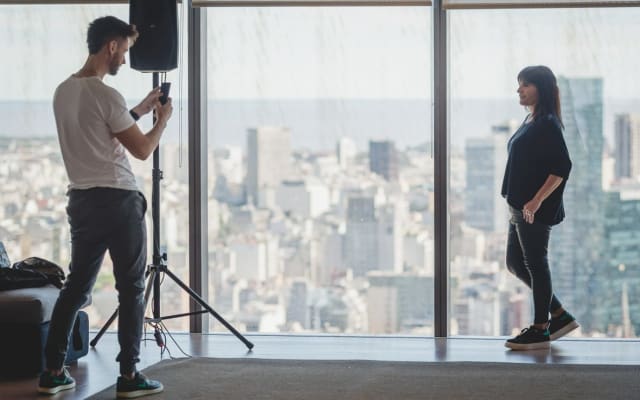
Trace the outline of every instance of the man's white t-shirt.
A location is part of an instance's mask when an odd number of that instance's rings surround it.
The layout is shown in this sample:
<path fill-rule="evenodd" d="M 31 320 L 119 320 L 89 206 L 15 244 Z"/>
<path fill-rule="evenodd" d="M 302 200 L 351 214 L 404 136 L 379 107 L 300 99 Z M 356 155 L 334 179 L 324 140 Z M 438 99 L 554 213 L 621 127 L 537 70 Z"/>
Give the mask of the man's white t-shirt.
<path fill-rule="evenodd" d="M 99 77 L 80 78 L 71 76 L 56 88 L 53 103 L 59 141 L 65 166 L 70 183 L 69 189 L 87 189 L 95 187 L 107 187 L 130 190 L 139 190 L 123 145 L 117 140 L 114 134 L 130 128 L 135 122 L 129 113 L 123 96 L 113 88 L 105 85 Z"/>

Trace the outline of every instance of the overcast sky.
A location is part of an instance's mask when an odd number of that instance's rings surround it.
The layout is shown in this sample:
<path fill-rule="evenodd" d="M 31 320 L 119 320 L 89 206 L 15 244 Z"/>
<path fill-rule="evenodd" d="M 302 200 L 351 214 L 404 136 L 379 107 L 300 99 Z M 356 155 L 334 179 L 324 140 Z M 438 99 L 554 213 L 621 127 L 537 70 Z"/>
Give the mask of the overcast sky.
<path fill-rule="evenodd" d="M 431 13 L 429 8 L 388 7 L 384 8 L 216 8 L 208 10 L 208 80 L 209 98 L 427 98 L 431 96 L 431 70 L 432 58 Z M 453 97 L 514 97 L 516 73 L 525 65 L 547 64 L 558 74 L 568 76 L 604 77 L 605 97 L 622 98 L 639 98 L 640 80 L 636 79 L 638 60 L 637 41 L 640 36 L 640 8 L 591 9 L 581 10 L 518 10 L 456 11 L 449 13 L 450 89 Z M 4 53 L 0 69 L 4 80 L 0 100 L 49 100 L 58 83 L 81 66 L 86 56 L 85 39 L 87 24 L 96 17 L 109 14 L 128 20 L 128 6 L 0 6 L 0 47 Z M 122 91 L 127 98 L 140 98 L 150 89 L 151 77 L 124 66 L 118 76 L 107 78 L 107 82 Z M 169 73 L 169 81 L 178 82 L 178 71 Z M 176 96 L 180 85 L 175 85 L 172 93 Z M 183 78 L 187 71 L 182 64 Z"/>

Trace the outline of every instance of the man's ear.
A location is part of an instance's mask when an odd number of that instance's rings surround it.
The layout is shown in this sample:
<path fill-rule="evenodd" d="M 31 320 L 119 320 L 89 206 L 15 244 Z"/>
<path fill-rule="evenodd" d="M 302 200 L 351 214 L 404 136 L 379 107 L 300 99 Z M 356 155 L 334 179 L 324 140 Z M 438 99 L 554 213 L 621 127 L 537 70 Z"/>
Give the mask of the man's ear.
<path fill-rule="evenodd" d="M 115 54 L 118 48 L 118 44 L 117 40 L 111 40 L 108 45 L 110 55 L 111 55 Z"/>

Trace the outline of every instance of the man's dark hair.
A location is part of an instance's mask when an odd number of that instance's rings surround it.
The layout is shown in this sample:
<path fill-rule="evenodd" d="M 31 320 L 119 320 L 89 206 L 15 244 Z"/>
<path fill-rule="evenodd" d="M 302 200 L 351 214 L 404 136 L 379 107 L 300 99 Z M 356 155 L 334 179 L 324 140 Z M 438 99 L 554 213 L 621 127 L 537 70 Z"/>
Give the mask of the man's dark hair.
<path fill-rule="evenodd" d="M 135 26 L 127 23 L 113 16 L 106 16 L 95 19 L 89 26 L 87 36 L 87 41 L 89 54 L 97 54 L 103 46 L 105 44 L 112 40 L 120 38 L 122 39 L 133 38 L 137 37 L 137 32 Z"/>

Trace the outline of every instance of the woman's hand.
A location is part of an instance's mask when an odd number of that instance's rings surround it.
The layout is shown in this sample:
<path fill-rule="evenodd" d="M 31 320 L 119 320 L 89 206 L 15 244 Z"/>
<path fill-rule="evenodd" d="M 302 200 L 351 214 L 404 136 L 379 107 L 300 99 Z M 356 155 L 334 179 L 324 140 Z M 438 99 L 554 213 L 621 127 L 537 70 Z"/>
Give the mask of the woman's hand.
<path fill-rule="evenodd" d="M 549 174 L 543 186 L 539 189 L 534 198 L 525 204 L 522 211 L 524 220 L 531 224 L 534 222 L 534 216 L 540 207 L 542 202 L 558 187 L 559 187 L 562 182 L 564 178 L 551 174 Z"/>
<path fill-rule="evenodd" d="M 534 198 L 525 204 L 522 211 L 524 220 L 528 223 L 532 224 L 534 221 L 535 213 L 537 212 L 541 205 L 541 201 Z"/>

